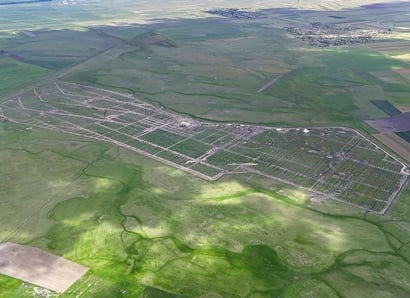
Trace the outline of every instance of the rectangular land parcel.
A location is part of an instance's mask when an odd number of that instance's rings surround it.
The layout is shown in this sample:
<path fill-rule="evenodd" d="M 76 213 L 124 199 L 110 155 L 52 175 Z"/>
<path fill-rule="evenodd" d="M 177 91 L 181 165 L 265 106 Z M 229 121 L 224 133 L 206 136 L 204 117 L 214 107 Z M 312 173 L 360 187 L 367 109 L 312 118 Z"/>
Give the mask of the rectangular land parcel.
<path fill-rule="evenodd" d="M 83 275 L 88 271 L 88 268 L 75 263 L 37 248 L 11 243 L 4 243 L 0 245 L 0 273 L 6 275 L 52 290 L 58 293 L 62 293 L 66 290 Z"/>

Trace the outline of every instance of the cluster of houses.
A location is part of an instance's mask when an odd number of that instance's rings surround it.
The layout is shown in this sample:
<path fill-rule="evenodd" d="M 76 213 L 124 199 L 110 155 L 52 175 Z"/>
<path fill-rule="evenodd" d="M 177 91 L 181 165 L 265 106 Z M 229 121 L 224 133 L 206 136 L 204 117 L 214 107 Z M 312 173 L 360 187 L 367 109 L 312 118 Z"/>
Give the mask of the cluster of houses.
<path fill-rule="evenodd" d="M 221 16 L 239 19 L 251 19 L 256 18 L 257 14 L 253 12 L 251 12 L 240 10 L 233 8 L 228 8 L 226 9 L 217 9 L 206 11 L 208 13 Z"/>
<path fill-rule="evenodd" d="M 284 27 L 289 33 L 313 46 L 320 47 L 324 47 L 348 45 L 360 43 L 368 43 L 373 41 L 373 38 L 391 33 L 389 30 L 384 31 L 382 30 L 369 30 L 357 29 L 350 27 L 341 27 L 341 28 L 317 22 L 314 22 L 306 26 L 292 27 Z"/>

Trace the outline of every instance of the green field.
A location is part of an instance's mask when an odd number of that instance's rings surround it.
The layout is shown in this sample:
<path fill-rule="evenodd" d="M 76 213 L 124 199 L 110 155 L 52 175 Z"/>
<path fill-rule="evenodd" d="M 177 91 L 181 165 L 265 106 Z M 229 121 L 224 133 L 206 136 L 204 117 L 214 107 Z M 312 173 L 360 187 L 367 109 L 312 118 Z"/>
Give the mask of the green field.
<path fill-rule="evenodd" d="M 0 241 L 31 245 L 89 267 L 89 271 L 62 295 L 0 274 L 0 297 L 251 297 L 408 297 L 410 293 L 410 192 L 405 163 L 372 138 L 373 131 L 363 120 L 382 118 L 410 105 L 410 38 L 409 3 L 399 2 L 361 7 L 366 1 L 297 1 L 291 4 L 280 1 L 214 1 L 211 8 L 208 1 L 107 1 L 58 1 L 0 7 L 0 172 Z M 308 26 L 315 22 L 354 30 L 389 31 L 368 43 L 321 48 L 290 35 L 285 27 Z M 204 11 L 222 7 L 235 7 L 253 12 L 257 17 L 253 19 L 218 17 Z"/>
<path fill-rule="evenodd" d="M 251 23 L 240 23 L 234 24 L 225 20 L 211 21 L 187 21 L 154 30 L 162 39 L 157 38 L 149 42 L 146 37 L 141 37 L 141 47 L 134 43 L 116 47 L 69 73 L 66 79 L 118 89 L 137 94 L 154 103 L 158 103 L 172 110 L 204 119 L 219 121 L 235 121 L 289 126 L 341 124 L 351 126 L 357 125 L 357 120 L 374 118 L 380 116 L 380 112 L 372 110 L 370 100 L 385 98 L 379 93 L 402 92 L 409 94 L 406 88 L 408 81 L 404 79 L 394 84 L 380 81 L 372 72 L 396 68 L 408 68 L 407 64 L 389 58 L 365 47 L 311 51 L 301 43 L 289 37 L 280 30 L 262 27 L 256 27 Z M 280 75 L 284 76 L 263 92 L 256 92 L 267 82 Z M 364 86 L 375 86 L 374 90 L 360 91 Z M 164 39 L 175 45 L 171 47 L 162 44 Z"/>
<path fill-rule="evenodd" d="M 79 32 L 67 30 L 52 30 L 48 31 L 30 32 L 28 36 L 20 32 L 16 38 L 8 40 L 3 49 L 20 56 L 24 58 L 24 62 L 45 68 L 52 69 L 60 69 L 77 63 L 87 59 L 112 46 L 118 43 L 121 39 L 112 36 L 108 34 L 103 34 L 97 30 L 91 30 L 83 32 Z M 58 40 L 57 43 L 52 41 Z"/>
<path fill-rule="evenodd" d="M 47 69 L 40 67 L 19 62 L 7 57 L 0 57 L 0 75 L 1 79 L 0 86 L 0 95 L 3 95 L 20 89 L 20 88 L 40 80 L 50 73 Z"/>

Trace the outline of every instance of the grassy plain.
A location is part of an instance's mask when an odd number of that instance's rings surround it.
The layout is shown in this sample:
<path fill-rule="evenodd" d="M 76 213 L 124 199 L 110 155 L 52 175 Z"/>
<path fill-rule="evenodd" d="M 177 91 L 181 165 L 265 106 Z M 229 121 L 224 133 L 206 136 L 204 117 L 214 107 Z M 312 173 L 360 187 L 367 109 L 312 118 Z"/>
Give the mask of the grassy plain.
<path fill-rule="evenodd" d="M 150 14 L 160 16 L 159 11 L 143 1 L 138 5 L 142 15 L 138 16 L 129 8 L 133 5 L 129 0 L 109 13 L 106 4 L 90 2 L 90 6 L 59 6 L 53 2 L 32 8 L 24 6 L 15 11 L 12 7 L 0 22 L 5 28 L 1 35 L 1 48 L 25 57 L 25 63 L 53 69 L 58 69 L 87 60 L 71 70 L 67 77 L 72 80 L 91 83 L 114 89 L 120 89 L 140 95 L 146 100 L 165 106 L 171 110 L 205 119 L 219 121 L 236 121 L 290 126 L 339 124 L 360 127 L 360 120 L 383 116 L 368 105 L 370 99 L 390 100 L 393 104 L 408 105 L 408 79 L 404 74 L 409 68 L 407 63 L 393 58 L 410 44 L 402 36 L 408 23 L 403 17 L 401 4 L 397 4 L 384 8 L 386 21 L 382 22 L 370 13 L 374 10 L 353 8 L 345 11 L 333 11 L 339 18 L 329 18 L 329 11 L 281 10 L 260 10 L 260 16 L 254 20 L 236 20 L 210 17 L 199 10 L 202 19 L 157 20 L 149 24 L 118 26 L 103 26 L 97 22 L 106 22 L 116 17 L 126 22 L 131 14 L 136 23 L 149 19 Z M 312 47 L 288 35 L 281 27 L 292 25 L 304 25 L 315 20 L 338 26 L 357 26 L 356 19 L 362 19 L 361 27 L 373 28 L 375 23 L 381 28 L 392 28 L 388 21 L 393 15 L 396 21 L 392 40 L 380 40 L 365 46 L 321 49 Z M 55 11 L 54 21 L 42 22 L 43 14 L 38 9 Z M 280 75 L 284 76 L 263 92 L 256 92 L 265 84 Z M 34 16 L 29 24 L 21 20 L 29 12 Z M 262 1 L 253 4 L 254 9 L 268 8 Z M 176 18 L 180 14 L 173 9 L 166 13 Z M 300 9 L 309 4 L 299 3 Z M 322 8 L 331 7 L 321 2 Z M 33 24 L 39 25 L 38 31 Z M 239 1 L 237 7 L 244 4 Z"/>
<path fill-rule="evenodd" d="M 407 78 L 402 77 L 392 70 L 409 68 L 407 64 L 364 46 L 320 49 L 312 48 L 275 27 L 276 20 L 267 17 L 251 22 L 225 19 L 183 20 L 164 25 L 146 26 L 146 33 L 108 51 L 73 69 L 65 78 L 79 82 L 93 84 L 136 94 L 151 102 L 194 117 L 216 121 L 232 121 L 290 126 L 344 125 L 359 127 L 360 120 L 381 117 L 382 113 L 372 106 L 370 99 L 390 100 L 394 103 L 409 104 L 405 97 L 409 95 Z M 262 92 L 256 92 L 275 77 L 281 77 Z M 281 22 L 286 17 L 284 13 L 278 17 Z"/>
<path fill-rule="evenodd" d="M 0 127 L 0 210 L 0 242 L 10 241 L 36 246 L 89 267 L 90 271 L 61 297 L 292 297 L 366 297 L 378 294 L 382 297 L 405 297 L 409 295 L 410 265 L 410 190 L 408 184 L 385 216 L 378 216 L 332 200 L 310 200 L 304 190 L 255 175 L 234 174 L 212 183 L 107 143 L 23 125 L 1 121 Z M 368 133 L 372 132 L 361 120 L 385 116 L 371 104 L 370 100 L 388 100 L 394 105 L 409 106 L 408 27 L 408 17 L 399 3 L 377 11 L 357 8 L 363 1 L 299 1 L 301 10 L 260 10 L 273 6 L 290 5 L 281 1 L 253 1 L 252 7 L 260 12 L 260 17 L 254 20 L 236 20 L 210 17 L 201 10 L 212 8 L 206 4 L 181 0 L 152 5 L 153 1 L 126 1 L 114 6 L 112 1 L 90 1 L 88 5 L 61 5 L 60 0 L 35 6 L 10 7 L 0 17 L 0 48 L 28 57 L 20 62 L 0 56 L 0 96 L 3 103 L 11 93 L 38 88 L 30 85 L 50 75 L 64 75 L 64 79 L 129 93 L 174 112 L 212 121 L 233 121 L 285 126 L 352 126 Z M 306 24 L 317 21 L 347 26 L 393 28 L 392 38 L 360 46 L 321 49 L 310 46 L 288 35 L 281 27 Z M 0 275 L 0 296 L 10 297 L 57 296 L 52 293 Z M 122 127 L 103 121 L 92 129 L 102 133 L 138 131 L 144 127 Z M 49 98 L 60 109 L 75 113 L 90 112 L 67 104 L 62 97 Z M 197 155 L 207 150 L 192 142 L 181 143 L 175 149 Z M 160 138 L 154 133 L 150 137 L 166 145 L 171 143 L 169 138 Z M 210 132 L 202 140 L 217 141 L 221 136 Z M 214 1 L 216 7 L 232 6 L 232 1 Z M 32 92 L 29 103 L 35 106 L 41 100 Z M 198 165 L 199 170 L 214 174 L 216 169 Z M 277 81 L 262 92 L 257 91 L 278 76 Z M 235 1 L 237 7 L 249 7 L 249 1 Z M 96 110 L 85 116 L 102 117 L 102 110 Z M 48 117 L 49 124 L 62 124 L 56 118 Z M 230 154 L 230 158 L 240 160 L 242 156 Z M 123 135 L 115 134 L 122 142 Z"/>
<path fill-rule="evenodd" d="M 1 166 L 1 177 L 10 177 L 8 181 L 1 180 L 1 219 L 1 241 L 14 241 L 39 247 L 89 267 L 91 271 L 62 296 L 111 297 L 149 295 L 157 293 L 153 288 L 186 297 L 217 295 L 235 297 L 269 297 L 279 295 L 290 297 L 312 295 L 321 297 L 344 295 L 359 297 L 374 290 L 375 284 L 381 292 L 395 296 L 404 296 L 410 290 L 405 280 L 409 278 L 408 232 L 404 229 L 410 225 L 405 215 L 410 203 L 410 193 L 408 187 L 393 212 L 385 217 L 367 216 L 353 208 L 332 202 L 313 203 L 304 199 L 303 192 L 269 181 L 249 180 L 240 175 L 227 177 L 217 182 L 208 182 L 110 145 L 38 129 L 27 130 L 24 126 L 3 122 L 0 127 L 0 159 L 12 161 Z M 0 287 L 7 290 L 8 297 L 27 297 L 33 294 L 34 288 L 1 276 Z"/>
<path fill-rule="evenodd" d="M 48 30 L 34 32 L 30 31 L 27 33 L 19 32 L 15 37 L 2 42 L 2 49 L 24 58 L 25 63 L 39 66 L 44 68 L 56 70 L 80 62 L 98 54 L 98 53 L 119 43 L 122 40 L 108 34 L 103 35 L 98 29 L 79 32 L 68 30 Z"/>
<path fill-rule="evenodd" d="M 15 91 L 22 87 L 26 86 L 38 81 L 43 78 L 50 74 L 50 71 L 44 68 L 16 61 L 10 58 L 0 56 L 0 75 L 1 79 L 0 84 L 0 95 L 4 95 L 11 92 Z"/>

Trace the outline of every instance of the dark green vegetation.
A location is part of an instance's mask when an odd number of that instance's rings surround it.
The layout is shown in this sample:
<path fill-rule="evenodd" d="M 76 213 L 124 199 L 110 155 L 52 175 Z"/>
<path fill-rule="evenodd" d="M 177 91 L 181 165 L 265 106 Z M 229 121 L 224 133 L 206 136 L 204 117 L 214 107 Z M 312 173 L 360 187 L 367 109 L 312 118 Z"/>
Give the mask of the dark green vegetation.
<path fill-rule="evenodd" d="M 405 131 L 401 132 L 397 132 L 396 134 L 407 142 L 410 143 L 410 131 Z"/>
<path fill-rule="evenodd" d="M 393 106 L 389 101 L 383 100 L 372 100 L 371 102 L 378 108 L 388 115 L 391 116 L 400 115 L 401 113 L 398 109 Z"/>
<path fill-rule="evenodd" d="M 238 20 L 207 15 L 202 11 L 214 8 L 204 1 L 117 1 L 87 1 L 87 5 L 63 5 L 58 0 L 43 4 L 11 6 L 0 9 L 0 106 L 0 224 L 0 240 L 33 245 L 90 267 L 90 272 L 61 297 L 373 297 L 408 297 L 410 292 L 410 192 L 408 184 L 384 217 L 318 196 L 312 197 L 303 189 L 259 175 L 238 171 L 211 183 L 102 140 L 120 142 L 210 177 L 220 174 L 219 164 L 226 163 L 229 168 L 254 166 L 252 142 L 236 144 L 234 130 L 259 124 L 307 128 L 319 133 L 312 145 L 308 144 L 312 137 L 290 130 L 284 135 L 268 130 L 251 138 L 266 154 L 258 157 L 269 171 L 272 164 L 291 166 L 300 173 L 301 167 L 288 159 L 313 166 L 322 164 L 313 151 L 337 152 L 341 144 L 327 136 L 323 141 L 316 126 L 352 126 L 369 136 L 375 132 L 361 120 L 388 117 L 370 101 L 383 100 L 406 109 L 410 104 L 409 29 L 408 4 L 395 3 L 376 11 L 369 7 L 340 10 L 341 5 L 357 5 L 350 1 L 299 1 L 301 10 L 277 9 L 263 10 L 259 1 L 234 1 L 240 9 L 251 6 L 259 10 L 254 20 Z M 351 27 L 392 29 L 392 35 L 363 46 L 317 49 L 288 35 L 282 27 L 308 24 L 317 21 Z M 387 154 L 373 152 L 367 141 L 361 142 L 337 166 L 348 174 L 358 165 L 349 162 L 367 158 L 370 165 L 391 166 L 397 174 L 397 163 Z M 379 188 L 389 187 L 386 169 L 366 172 L 367 163 L 356 182 L 347 186 L 374 199 L 384 194 L 364 185 L 377 173 L 373 183 Z M 0 276 L 0 297 L 56 296 L 5 276 Z M 230 142 L 235 153 L 226 147 L 208 159 L 209 164 L 191 162 L 211 149 Z M 196 119 L 218 122 L 234 121 L 249 125 L 233 124 L 228 134 L 224 124 L 213 123 L 202 131 L 195 124 Z M 171 126 L 159 127 L 140 137 L 144 130 L 167 120 L 163 117 L 172 113 L 177 121 Z M 114 96 L 103 89 L 87 95 L 89 85 L 122 93 Z M 332 185 L 344 178 L 330 175 L 322 179 Z M 140 114 L 128 112 L 135 107 L 122 102 L 136 100 Z M 193 138 L 181 122 L 192 119 Z M 232 1 L 218 1 L 214 4 L 225 8 L 234 5 Z M 142 101 L 149 101 L 160 113 L 152 113 Z M 122 116 L 111 106 L 121 99 Z M 289 6 L 287 2 L 272 0 L 267 5 Z M 27 121 L 19 124 L 4 121 L 7 117 Z M 297 147 L 304 147 L 312 156 L 298 154 Z M 62 94 L 55 82 L 64 84 L 67 94 Z M 67 87 L 72 82 L 80 83 L 76 91 Z M 297 176 L 297 184 L 304 185 L 305 177 Z M 316 11 L 317 7 L 334 9 Z M 39 115 L 39 109 L 49 112 Z"/>

